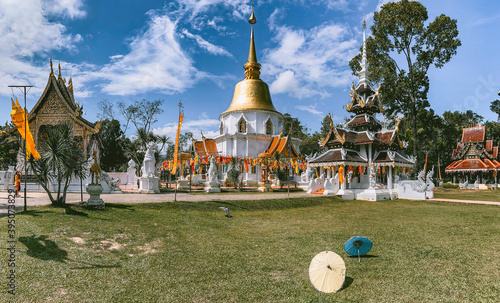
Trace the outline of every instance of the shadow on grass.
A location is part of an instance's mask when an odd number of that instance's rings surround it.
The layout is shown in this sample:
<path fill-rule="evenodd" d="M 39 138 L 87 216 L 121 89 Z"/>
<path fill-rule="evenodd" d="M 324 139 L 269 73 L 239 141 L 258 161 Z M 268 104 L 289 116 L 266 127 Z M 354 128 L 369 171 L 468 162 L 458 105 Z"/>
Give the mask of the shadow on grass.
<path fill-rule="evenodd" d="M 88 217 L 88 214 L 82 211 L 77 210 L 78 206 L 72 205 L 68 205 L 68 204 L 64 206 L 65 212 L 68 215 L 73 215 L 77 216 Z"/>
<path fill-rule="evenodd" d="M 135 211 L 134 206 L 132 205 L 119 204 L 111 203 L 106 203 L 105 207 L 108 208 L 124 209 L 126 210 Z"/>
<path fill-rule="evenodd" d="M 44 214 L 54 213 L 56 212 L 50 211 L 42 211 L 31 209 L 26 210 L 28 211 L 24 211 L 20 212 L 20 214 L 27 215 L 31 216 L 36 217 L 40 216 Z"/>
<path fill-rule="evenodd" d="M 119 265 L 104 265 L 96 264 L 80 261 L 73 260 L 68 257 L 68 252 L 60 248 L 53 240 L 48 239 L 48 236 L 44 235 L 36 237 L 35 235 L 31 235 L 33 236 L 21 237 L 17 240 L 27 247 L 26 255 L 45 261 L 55 261 L 63 263 L 67 263 L 67 261 L 73 262 L 84 266 L 77 267 L 73 267 L 73 269 L 82 269 L 105 268 L 113 268 L 122 267 Z"/>
<path fill-rule="evenodd" d="M 349 287 L 354 281 L 354 279 L 350 277 L 346 276 L 344 282 L 340 291 L 341 291 Z"/>
<path fill-rule="evenodd" d="M 47 261 L 50 260 L 65 263 L 67 259 L 68 253 L 64 250 L 59 248 L 57 244 L 44 235 L 36 237 L 35 234 L 31 236 L 23 237 L 19 237 L 18 241 L 25 245 L 27 248 L 27 255 L 38 259 Z"/>
<path fill-rule="evenodd" d="M 280 210 L 287 209 L 304 208 L 321 205 L 329 203 L 338 203 L 343 201 L 335 197 L 290 197 L 290 199 L 285 198 L 281 199 L 255 200 L 216 200 L 208 201 L 186 202 L 182 201 L 165 203 L 156 203 L 156 205 L 149 204 L 147 208 L 168 209 L 174 209 L 202 211 L 212 211 L 221 206 L 225 206 L 237 210 L 253 211 L 270 210 Z"/>
<path fill-rule="evenodd" d="M 368 258 L 376 258 L 379 256 L 375 255 L 365 254 L 367 255 L 361 255 L 360 257 L 361 259 Z M 356 256 L 352 256 L 350 255 L 348 256 L 349 258 L 358 259 L 358 258 L 357 254 Z"/>

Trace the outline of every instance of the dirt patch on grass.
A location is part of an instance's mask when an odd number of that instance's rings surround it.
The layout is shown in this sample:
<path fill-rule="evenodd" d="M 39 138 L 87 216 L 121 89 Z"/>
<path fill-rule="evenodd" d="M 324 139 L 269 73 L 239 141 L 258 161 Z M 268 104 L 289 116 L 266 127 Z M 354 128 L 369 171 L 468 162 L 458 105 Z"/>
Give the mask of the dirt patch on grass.
<path fill-rule="evenodd" d="M 114 240 L 104 240 L 100 241 L 101 245 L 99 245 L 102 250 L 109 250 L 107 251 L 117 250 L 121 249 L 122 245 L 117 242 L 113 239 Z"/>
<path fill-rule="evenodd" d="M 277 271 L 269 273 L 270 277 L 274 280 L 277 281 L 281 281 L 285 280 L 285 276 L 283 272 L 281 271 Z"/>
<path fill-rule="evenodd" d="M 136 249 L 140 251 L 139 255 L 145 255 L 157 253 L 160 251 L 161 241 L 158 239 L 150 243 L 146 243 L 145 245 L 141 246 L 137 246 Z"/>
<path fill-rule="evenodd" d="M 73 237 L 69 239 L 78 244 L 85 244 L 85 240 L 80 237 Z"/>

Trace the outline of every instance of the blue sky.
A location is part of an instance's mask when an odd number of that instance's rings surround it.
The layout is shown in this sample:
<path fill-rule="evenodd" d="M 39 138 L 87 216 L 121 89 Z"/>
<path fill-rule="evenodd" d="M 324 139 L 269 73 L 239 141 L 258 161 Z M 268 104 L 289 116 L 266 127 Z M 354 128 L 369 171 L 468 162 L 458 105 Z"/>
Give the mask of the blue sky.
<path fill-rule="evenodd" d="M 63 78 L 72 76 L 77 101 L 84 106 L 84 117 L 92 122 L 97 120 L 97 103 L 102 100 L 131 102 L 137 99 L 164 99 L 164 113 L 153 127 L 157 133 L 174 136 L 177 119 L 177 103 L 182 100 L 185 106 L 184 131 L 192 131 L 198 138 L 201 129 L 208 138 L 218 133 L 218 117 L 230 104 L 235 84 L 243 78 L 243 66 L 248 54 L 250 27 L 247 21 L 251 12 L 251 1 L 236 0 L 116 1 L 77 0 L 0 0 L 0 96 L 6 107 L 0 113 L 0 122 L 9 120 L 11 90 L 8 85 L 33 84 L 27 99 L 28 110 L 34 105 L 45 88 L 49 74 L 49 58 L 53 57 L 55 69 L 61 61 Z M 273 102 L 278 111 L 297 117 L 312 131 L 319 130 L 322 118 L 330 111 L 339 122 L 347 115 L 342 106 L 348 103 L 350 82 L 357 79 L 350 74 L 348 62 L 357 53 L 362 41 L 362 18 L 366 14 L 369 27 L 374 12 L 386 1 L 372 0 L 349 1 L 345 0 L 264 0 L 256 2 L 255 38 L 258 61 L 262 64 L 261 77 L 270 86 Z M 439 115 L 447 110 L 473 110 L 491 121 L 497 118 L 489 109 L 490 102 L 496 99 L 500 88 L 499 59 L 500 3 L 496 1 L 439 1 L 420 1 L 427 8 L 430 20 L 443 13 L 457 20 L 462 44 L 456 56 L 442 69 L 431 69 L 429 99 L 432 107 Z M 14 90 L 14 95 L 23 100 L 20 91 Z"/>

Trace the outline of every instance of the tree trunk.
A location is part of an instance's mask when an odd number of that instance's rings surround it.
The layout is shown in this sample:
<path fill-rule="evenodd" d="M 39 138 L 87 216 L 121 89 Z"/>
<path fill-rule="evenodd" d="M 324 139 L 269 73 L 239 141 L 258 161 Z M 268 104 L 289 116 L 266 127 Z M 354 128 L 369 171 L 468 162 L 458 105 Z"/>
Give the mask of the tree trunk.
<path fill-rule="evenodd" d="M 416 159 L 415 165 L 415 169 L 418 169 L 418 152 L 417 145 L 418 147 L 417 124 L 417 120 L 416 105 L 415 100 L 413 96 L 410 96 L 412 100 L 412 126 L 413 146 L 413 152 Z"/>

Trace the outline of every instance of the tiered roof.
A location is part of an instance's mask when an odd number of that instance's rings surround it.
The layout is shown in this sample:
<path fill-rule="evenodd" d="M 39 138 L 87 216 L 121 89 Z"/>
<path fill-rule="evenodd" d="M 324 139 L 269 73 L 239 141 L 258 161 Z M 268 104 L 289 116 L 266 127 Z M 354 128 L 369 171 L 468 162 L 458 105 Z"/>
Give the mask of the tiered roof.
<path fill-rule="evenodd" d="M 277 151 L 282 157 L 289 157 L 288 148 L 289 143 L 290 145 L 290 153 L 292 158 L 297 158 L 298 154 L 295 149 L 293 145 L 293 141 L 289 141 L 289 136 L 284 136 L 281 132 L 278 136 L 274 136 L 273 138 L 264 152 L 258 155 L 259 158 L 263 157 L 266 158 L 272 157 Z"/>
<path fill-rule="evenodd" d="M 485 172 L 490 171 L 500 171 L 500 165 L 498 151 L 498 146 L 493 146 L 493 140 L 485 140 L 485 126 L 473 126 L 475 127 L 463 128 L 462 141 L 457 143 L 457 147 L 452 151 L 452 160 L 455 160 L 444 170 L 448 173 L 461 172 L 470 172 L 481 171 Z"/>
<path fill-rule="evenodd" d="M 217 156 L 219 153 L 217 149 L 216 143 L 214 139 L 209 139 L 205 138 L 202 133 L 202 139 L 201 141 L 197 141 L 193 139 L 192 140 L 192 149 L 194 152 L 196 156 Z"/>
<path fill-rule="evenodd" d="M 350 103 L 346 106 L 346 110 L 355 115 L 351 120 L 340 126 L 334 126 L 331 116 L 329 114 L 330 124 L 330 130 L 326 137 L 320 140 L 320 144 L 323 149 L 327 151 L 308 162 L 313 166 L 334 165 L 355 165 L 366 166 L 370 165 L 364 152 L 362 155 L 360 146 L 372 144 L 374 151 L 373 164 L 384 166 L 414 166 L 415 160 L 405 156 L 398 151 L 406 147 L 406 144 L 398 137 L 399 119 L 393 129 L 387 129 L 372 115 L 382 112 L 383 108 L 379 100 L 379 95 L 380 85 L 376 90 L 372 88 L 368 82 L 368 68 L 366 52 L 366 40 L 364 31 L 363 36 L 363 54 L 361 64 L 361 69 L 358 73 L 360 80 L 356 87 L 353 82 L 350 94 L 351 98 Z"/>

